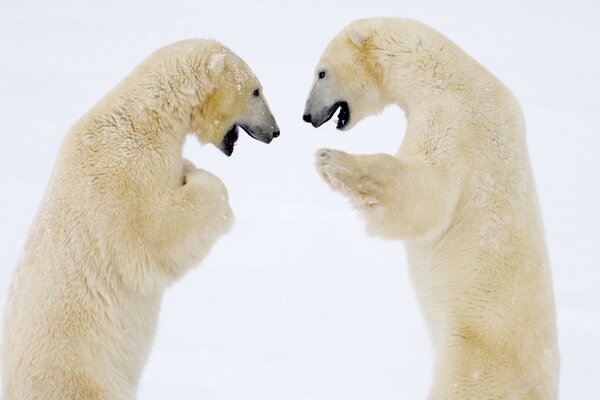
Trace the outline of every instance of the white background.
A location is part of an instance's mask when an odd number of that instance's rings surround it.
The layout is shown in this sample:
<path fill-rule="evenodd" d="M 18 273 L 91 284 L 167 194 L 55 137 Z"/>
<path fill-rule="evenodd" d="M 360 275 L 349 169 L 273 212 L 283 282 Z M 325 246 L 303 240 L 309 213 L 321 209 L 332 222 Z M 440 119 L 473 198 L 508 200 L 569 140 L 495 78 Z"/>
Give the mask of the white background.
<path fill-rule="evenodd" d="M 61 140 L 70 126 L 150 52 L 168 43 L 190 37 L 216 37 L 246 60 L 261 80 L 282 134 L 269 147 L 243 135 L 230 160 L 212 146 L 202 148 L 190 137 L 184 154 L 198 165 L 217 174 L 227 185 L 237 220 L 234 230 L 220 241 L 202 265 L 166 291 L 157 338 L 139 390 L 139 399 L 308 399 L 355 400 L 425 399 L 431 380 L 433 353 L 408 277 L 402 244 L 365 237 L 360 220 L 341 196 L 331 193 L 313 169 L 314 151 L 323 146 L 361 153 L 394 152 L 401 142 L 405 124 L 403 113 L 394 107 L 361 123 L 349 133 L 338 133 L 331 122 L 317 131 L 300 120 L 317 60 L 329 40 L 349 21 L 366 16 L 400 16 L 418 19 L 445 33 L 510 87 L 521 102 L 528 122 L 528 143 L 545 220 L 555 284 L 562 362 L 561 399 L 600 399 L 600 211 L 600 97 L 600 3 L 596 1 L 373 1 L 305 1 L 286 4 L 280 1 L 115 1 L 1 1 L 0 12 L 0 293 L 2 306 L 17 257 L 50 175 Z"/>

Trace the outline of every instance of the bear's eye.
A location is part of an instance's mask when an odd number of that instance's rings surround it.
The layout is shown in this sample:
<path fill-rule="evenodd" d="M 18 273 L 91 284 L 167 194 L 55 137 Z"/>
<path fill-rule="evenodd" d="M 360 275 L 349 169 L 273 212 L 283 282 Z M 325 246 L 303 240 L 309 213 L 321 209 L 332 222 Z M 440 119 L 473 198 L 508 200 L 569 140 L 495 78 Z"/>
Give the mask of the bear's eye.
<path fill-rule="evenodd" d="M 261 94 L 260 93 L 259 89 L 255 89 L 253 92 L 253 96 L 256 97 L 257 97 Z"/>
<path fill-rule="evenodd" d="M 318 75 L 319 79 L 323 79 L 325 77 L 326 73 L 325 71 L 320 71 Z"/>

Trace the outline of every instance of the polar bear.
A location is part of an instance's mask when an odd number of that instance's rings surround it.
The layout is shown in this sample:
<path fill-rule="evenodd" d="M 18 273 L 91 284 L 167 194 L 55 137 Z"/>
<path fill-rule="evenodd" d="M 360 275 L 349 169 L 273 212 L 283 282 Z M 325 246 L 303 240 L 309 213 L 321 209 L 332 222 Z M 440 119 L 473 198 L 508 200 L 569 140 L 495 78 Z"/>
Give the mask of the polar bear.
<path fill-rule="evenodd" d="M 216 240 L 231 228 L 233 220 L 226 189 L 220 179 L 182 159 L 182 146 L 188 133 L 193 132 L 202 143 L 211 143 L 230 156 L 240 127 L 259 140 L 269 142 L 280 133 L 263 95 L 260 83 L 246 64 L 236 55 L 218 42 L 210 40 L 188 40 L 164 47 L 150 56 L 70 129 L 63 143 L 46 193 L 29 234 L 12 282 L 5 311 L 2 353 L 4 400 L 133 399 L 156 329 L 160 303 L 164 289 L 205 257 Z"/>
<path fill-rule="evenodd" d="M 410 273 L 433 341 L 436 363 L 429 399 L 556 399 L 558 389 L 559 358 L 551 274 L 538 202 L 526 146 L 524 121 L 520 107 L 510 91 L 490 73 L 444 36 L 423 24 L 407 19 L 378 18 L 354 21 L 331 41 L 318 64 L 303 119 L 318 128 L 340 110 L 336 127 L 343 131 L 351 128 L 366 116 L 378 113 L 387 105 L 396 104 L 406 111 L 407 129 L 402 145 L 396 154 L 355 155 L 328 149 L 317 151 L 317 170 L 332 189 L 346 195 L 365 218 L 367 231 L 375 235 L 405 241 Z"/>

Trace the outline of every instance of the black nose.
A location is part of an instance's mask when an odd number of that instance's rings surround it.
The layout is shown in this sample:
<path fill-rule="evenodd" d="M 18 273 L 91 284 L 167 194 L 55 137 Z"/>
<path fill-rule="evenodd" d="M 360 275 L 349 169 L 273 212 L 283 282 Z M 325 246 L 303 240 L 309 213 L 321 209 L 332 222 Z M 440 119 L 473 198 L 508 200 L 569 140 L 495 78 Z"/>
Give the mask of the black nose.
<path fill-rule="evenodd" d="M 280 135 L 280 131 L 277 131 L 273 132 L 273 138 L 279 137 Z"/>
<path fill-rule="evenodd" d="M 304 115 L 303 116 L 303 120 L 308 123 L 312 122 L 312 119 L 311 114 L 306 114 Z"/>

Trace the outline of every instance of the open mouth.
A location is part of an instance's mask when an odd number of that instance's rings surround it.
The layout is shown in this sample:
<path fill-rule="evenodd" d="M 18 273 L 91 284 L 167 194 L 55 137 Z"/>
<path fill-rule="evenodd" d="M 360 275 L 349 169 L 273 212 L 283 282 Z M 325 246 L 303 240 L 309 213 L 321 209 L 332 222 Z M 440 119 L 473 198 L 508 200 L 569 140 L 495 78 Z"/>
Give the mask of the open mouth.
<path fill-rule="evenodd" d="M 342 130 L 346 127 L 349 122 L 350 118 L 350 112 L 349 107 L 347 102 L 341 102 L 339 106 L 340 108 L 340 112 L 339 112 L 337 121 L 336 126 L 337 129 Z"/>
<path fill-rule="evenodd" d="M 239 137 L 239 132 L 238 125 L 234 124 L 228 131 L 224 137 L 221 144 L 220 150 L 228 157 L 232 155 L 234 148 L 235 144 Z"/>
<path fill-rule="evenodd" d="M 237 123 L 232 126 L 224 136 L 220 146 L 220 150 L 228 157 L 232 155 L 234 148 L 236 143 L 239 138 L 239 128 L 241 128 L 251 137 L 261 142 L 266 143 L 270 143 L 274 138 L 279 136 L 279 130 L 273 132 L 269 134 L 263 134 L 260 130 L 258 134 L 252 129 L 244 125 L 238 125 Z M 276 127 L 273 129 L 277 129 Z"/>
<path fill-rule="evenodd" d="M 347 102 L 343 101 L 338 101 L 328 110 L 326 118 L 321 122 L 317 124 L 313 123 L 313 126 L 317 127 L 320 126 L 331 119 L 338 110 L 339 108 L 339 113 L 337 119 L 335 120 L 337 130 L 343 130 L 347 126 L 350 120 L 350 112 L 349 107 Z"/>

